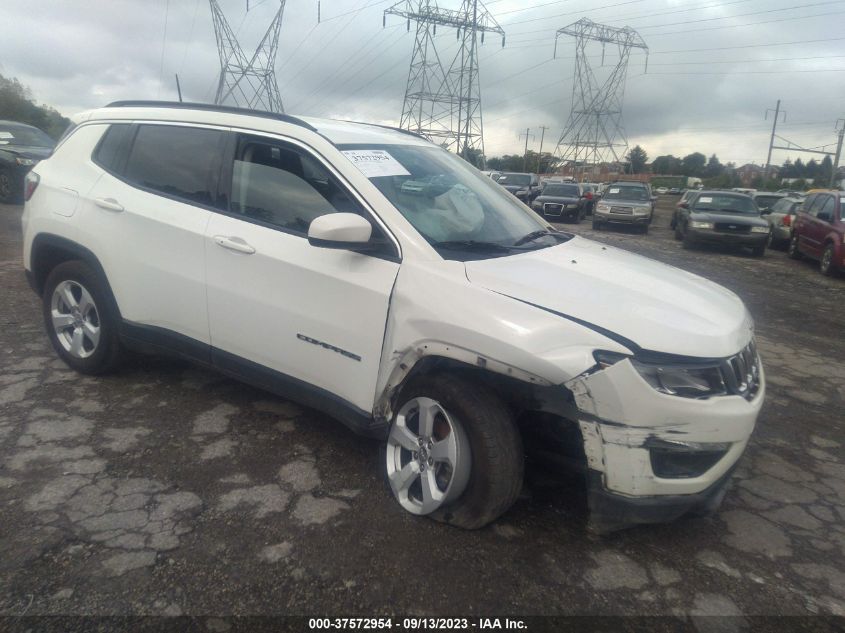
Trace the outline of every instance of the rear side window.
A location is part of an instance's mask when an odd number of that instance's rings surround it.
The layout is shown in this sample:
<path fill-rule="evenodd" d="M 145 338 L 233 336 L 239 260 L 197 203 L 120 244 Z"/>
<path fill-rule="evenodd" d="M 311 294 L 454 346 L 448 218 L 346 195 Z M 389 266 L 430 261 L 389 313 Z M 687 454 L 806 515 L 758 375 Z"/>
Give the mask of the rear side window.
<path fill-rule="evenodd" d="M 125 157 L 125 150 L 131 127 L 129 124 L 112 124 L 108 128 L 95 149 L 92 160 L 107 171 L 117 174 L 120 174 L 122 170 L 122 164 Z"/>
<path fill-rule="evenodd" d="M 192 203 L 211 206 L 215 203 L 218 174 L 225 132 L 210 129 L 164 125 L 141 125 L 138 129 L 127 163 L 125 174 L 126 179 L 139 186 Z"/>

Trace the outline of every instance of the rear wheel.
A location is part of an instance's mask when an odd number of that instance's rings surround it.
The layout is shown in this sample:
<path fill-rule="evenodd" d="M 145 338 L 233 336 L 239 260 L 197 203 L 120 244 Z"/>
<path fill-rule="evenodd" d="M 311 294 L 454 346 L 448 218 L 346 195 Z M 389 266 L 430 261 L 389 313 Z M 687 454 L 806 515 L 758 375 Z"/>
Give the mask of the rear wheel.
<path fill-rule="evenodd" d="M 820 261 L 820 272 L 827 276 L 831 276 L 836 272 L 836 268 L 834 264 L 834 260 L 835 252 L 833 244 L 828 243 L 824 249 Z"/>
<path fill-rule="evenodd" d="M 793 233 L 790 239 L 787 252 L 789 257 L 797 260 L 802 258 L 802 255 L 798 247 L 799 239 L 797 234 Z"/>
<path fill-rule="evenodd" d="M 69 261 L 59 265 L 47 276 L 42 297 L 42 311 L 48 335 L 55 350 L 65 363 L 77 371 L 87 374 L 103 374 L 114 368 L 119 361 L 121 349 L 118 336 L 118 318 L 112 311 L 105 285 L 95 271 L 81 261 Z"/>
<path fill-rule="evenodd" d="M 388 486 L 401 507 L 412 514 L 428 516 L 436 520 L 468 529 L 480 528 L 499 517 L 512 505 L 521 490 L 523 477 L 523 454 L 521 438 L 509 411 L 493 391 L 482 385 L 453 375 L 422 376 L 404 388 L 387 441 L 382 448 L 381 466 Z"/>

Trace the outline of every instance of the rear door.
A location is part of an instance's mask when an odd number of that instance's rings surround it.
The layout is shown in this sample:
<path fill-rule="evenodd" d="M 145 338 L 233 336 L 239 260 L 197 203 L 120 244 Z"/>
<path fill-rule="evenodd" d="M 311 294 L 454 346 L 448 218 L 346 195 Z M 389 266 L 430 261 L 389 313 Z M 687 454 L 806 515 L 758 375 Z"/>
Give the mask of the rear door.
<path fill-rule="evenodd" d="M 108 132 L 102 142 L 102 162 L 110 165 L 89 194 L 90 207 L 97 221 L 83 223 L 90 230 L 89 241 L 99 245 L 95 250 L 101 258 L 124 320 L 129 322 L 129 335 L 158 342 L 161 334 L 178 333 L 180 342 L 191 352 L 207 349 L 209 334 L 205 293 L 205 231 L 217 198 L 217 185 L 226 134 L 225 130 L 185 124 L 146 123 L 132 126 L 128 136 L 124 125 L 111 126 L 121 134 L 111 141 Z"/>
<path fill-rule="evenodd" d="M 281 389 L 300 389 L 323 398 L 338 398 L 369 414 L 372 410 L 390 296 L 399 267 L 399 250 L 371 213 L 328 163 L 297 141 L 234 133 L 228 169 L 232 199 L 226 211 L 214 214 L 205 235 L 208 285 L 208 304 L 214 362 Z M 376 239 L 383 243 L 383 251 L 373 255 L 310 246 L 306 234 L 310 223 L 315 217 L 336 212 L 359 213 L 372 222 Z"/>
<path fill-rule="evenodd" d="M 818 194 L 816 199 L 809 211 L 806 227 L 802 232 L 805 239 L 806 251 L 809 255 L 816 257 L 820 257 L 824 240 L 831 228 L 832 222 L 830 219 L 824 219 L 818 215 L 828 213 L 827 217 L 832 219 L 835 208 L 835 202 L 833 196 L 826 194 Z"/>

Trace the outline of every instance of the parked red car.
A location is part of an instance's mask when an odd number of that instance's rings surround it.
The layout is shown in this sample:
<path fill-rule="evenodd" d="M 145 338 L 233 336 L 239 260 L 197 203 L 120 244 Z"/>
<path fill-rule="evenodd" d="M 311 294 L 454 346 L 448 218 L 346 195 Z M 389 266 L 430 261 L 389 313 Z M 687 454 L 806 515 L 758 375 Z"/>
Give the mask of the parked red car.
<path fill-rule="evenodd" d="M 845 270 L 845 246 L 842 241 L 845 237 L 845 191 L 829 191 L 813 192 L 806 198 L 793 223 L 793 229 L 788 250 L 790 257 L 798 259 L 805 255 L 819 261 L 822 274 L 829 275 Z"/>

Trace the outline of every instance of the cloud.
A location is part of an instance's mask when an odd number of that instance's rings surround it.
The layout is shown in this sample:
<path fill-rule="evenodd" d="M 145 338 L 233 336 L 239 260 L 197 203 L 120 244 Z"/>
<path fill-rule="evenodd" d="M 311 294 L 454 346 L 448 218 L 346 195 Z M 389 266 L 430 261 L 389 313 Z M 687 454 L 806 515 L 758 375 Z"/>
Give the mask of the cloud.
<path fill-rule="evenodd" d="M 845 76 L 829 69 L 845 69 L 840 6 L 835 3 L 774 4 L 769 0 L 734 0 L 718 3 L 693 0 L 609 0 L 605 1 L 491 0 L 488 8 L 507 32 L 506 48 L 493 36 L 480 49 L 480 69 L 487 155 L 521 152 L 525 145 L 518 135 L 530 127 L 537 135 L 529 147 L 539 149 L 539 126 L 547 125 L 543 149 L 553 149 L 570 113 L 574 70 L 574 39 L 562 37 L 553 60 L 555 30 L 585 16 L 597 22 L 636 28 L 651 49 L 645 74 L 645 57 L 637 53 L 630 59 L 623 112 L 629 144 L 641 144 L 652 157 L 667 153 L 683 155 L 696 150 L 738 163 L 765 160 L 771 121 L 763 117 L 779 98 L 788 114 L 778 133 L 806 147 L 835 142 L 834 122 L 845 114 L 845 96 L 840 89 Z M 0 46 L 0 74 L 18 77 L 40 102 L 49 103 L 66 114 L 126 98 L 176 99 L 174 74 L 178 72 L 186 100 L 213 100 L 219 64 L 208 0 L 43 0 L 36 2 L 4 2 L 0 8 L 0 23 L 7 25 Z M 382 12 L 393 3 L 367 0 L 322 0 L 320 25 L 314 0 L 287 0 L 276 72 L 287 111 L 310 115 L 398 124 L 414 41 L 414 25 L 408 33 L 402 17 L 390 16 L 382 27 Z M 252 8 L 247 14 L 244 0 L 218 0 L 246 53 L 252 53 L 278 6 L 277 0 L 249 0 Z M 439 28 L 436 47 L 443 60 L 450 60 L 456 49 L 454 29 Z M 605 49 L 605 68 L 601 68 L 601 46 L 592 46 L 589 54 L 598 74 L 606 72 L 614 60 L 612 49 Z M 440 5 L 457 8 L 460 0 L 442 0 Z M 775 160 L 781 163 L 790 153 L 776 151 Z"/>

